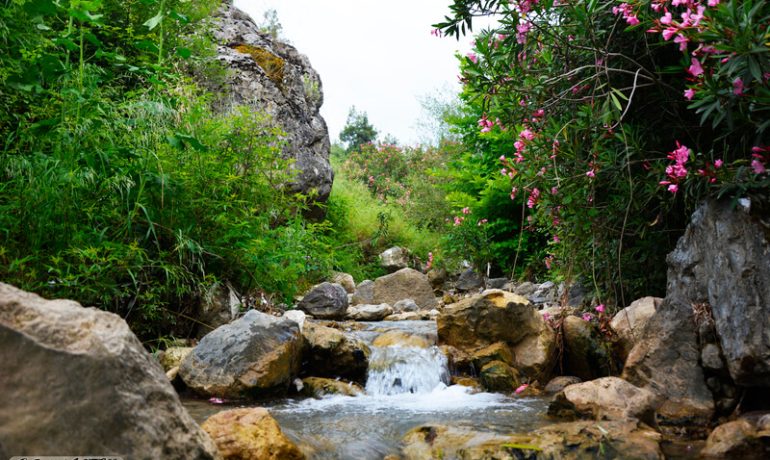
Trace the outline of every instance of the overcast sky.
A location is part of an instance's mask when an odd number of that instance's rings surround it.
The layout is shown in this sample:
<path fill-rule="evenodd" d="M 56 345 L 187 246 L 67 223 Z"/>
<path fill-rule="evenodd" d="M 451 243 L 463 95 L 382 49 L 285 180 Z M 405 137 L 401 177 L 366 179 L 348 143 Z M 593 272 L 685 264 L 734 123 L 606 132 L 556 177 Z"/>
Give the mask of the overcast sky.
<path fill-rule="evenodd" d="M 339 132 L 344 125 L 351 105 L 367 113 L 370 121 L 381 134 L 392 134 L 403 144 L 413 144 L 427 137 L 418 130 L 418 119 L 424 114 L 418 98 L 438 93 L 451 94 L 458 90 L 456 51 L 467 52 L 471 38 L 438 38 L 431 35 L 431 24 L 438 22 L 448 13 L 451 0 L 235 0 L 235 5 L 250 14 L 258 24 L 262 22 L 264 11 L 271 8 L 276 10 L 286 38 L 302 53 L 306 55 L 321 77 L 324 91 L 324 104 L 321 111 L 328 125 L 332 141 L 337 140 Z"/>

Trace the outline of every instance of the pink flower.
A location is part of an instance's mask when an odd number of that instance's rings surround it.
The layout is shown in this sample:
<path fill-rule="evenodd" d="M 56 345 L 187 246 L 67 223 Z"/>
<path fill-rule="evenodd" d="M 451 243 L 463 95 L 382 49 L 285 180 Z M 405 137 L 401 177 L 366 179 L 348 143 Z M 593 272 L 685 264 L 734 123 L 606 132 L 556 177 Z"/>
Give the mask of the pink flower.
<path fill-rule="evenodd" d="M 531 192 L 528 198 L 527 203 L 528 208 L 534 208 L 538 201 L 540 196 L 540 192 L 538 188 L 534 188 Z"/>
<path fill-rule="evenodd" d="M 526 42 L 527 35 L 531 28 L 531 22 L 527 22 L 522 24 L 517 25 L 517 43 L 521 44 L 525 44 Z"/>
<path fill-rule="evenodd" d="M 738 96 L 742 95 L 744 90 L 744 84 L 741 78 L 737 77 L 733 82 L 733 93 Z"/>
<path fill-rule="evenodd" d="M 583 320 L 587 322 L 590 321 L 593 317 L 593 315 L 589 313 L 583 313 L 582 318 Z"/>
<path fill-rule="evenodd" d="M 635 15 L 629 15 L 625 17 L 627 23 L 632 26 L 637 25 L 640 23 L 640 22 L 637 16 Z"/>
<path fill-rule="evenodd" d="M 511 200 L 514 200 L 518 192 L 518 188 L 517 187 L 513 187 L 511 191 L 510 196 Z"/>
<path fill-rule="evenodd" d="M 514 393 L 516 394 L 520 394 L 526 390 L 528 388 L 529 384 L 523 384 L 517 388 Z"/>
<path fill-rule="evenodd" d="M 462 209 L 462 213 L 465 215 L 467 215 L 471 213 L 471 211 L 469 207 L 465 207 Z"/>
<path fill-rule="evenodd" d="M 207 401 L 212 404 L 217 404 L 217 405 L 226 403 L 225 402 L 225 400 L 221 398 L 216 397 L 212 397 Z"/>
<path fill-rule="evenodd" d="M 520 134 L 520 138 L 528 140 L 530 140 L 534 139 L 535 135 L 532 131 L 528 129 L 524 129 Z"/>
<path fill-rule="evenodd" d="M 694 77 L 701 76 L 704 72 L 704 71 L 700 63 L 697 59 L 693 58 L 691 60 L 691 65 L 688 67 L 687 72 Z"/>
<path fill-rule="evenodd" d="M 478 62 L 478 58 L 476 54 L 471 52 L 467 54 L 468 59 L 475 64 Z"/>
<path fill-rule="evenodd" d="M 679 32 L 679 29 L 675 27 L 668 27 L 661 32 L 664 39 L 664 40 L 668 41 L 669 40 L 675 35 Z"/>
<path fill-rule="evenodd" d="M 714 7 L 720 4 L 720 0 L 708 0 L 707 5 L 710 7 Z"/>
<path fill-rule="evenodd" d="M 679 44 L 679 50 L 683 52 L 687 50 L 687 48 L 688 38 L 681 34 L 677 34 L 676 39 L 675 37 L 674 42 Z"/>
<path fill-rule="evenodd" d="M 678 192 L 678 184 L 670 184 L 667 190 L 672 193 L 675 194 Z"/>
<path fill-rule="evenodd" d="M 688 89 L 684 91 L 684 97 L 688 100 L 692 100 L 694 97 L 696 93 L 695 89 L 689 88 Z"/>
<path fill-rule="evenodd" d="M 502 155 L 499 157 L 499 161 L 504 162 L 506 161 L 506 159 L 505 155 Z"/>
<path fill-rule="evenodd" d="M 464 218 L 456 216 L 454 218 L 454 226 L 458 226 L 461 225 L 464 220 Z"/>
<path fill-rule="evenodd" d="M 661 24 L 668 25 L 672 23 L 672 17 L 671 13 L 667 11 L 659 20 Z"/>
<path fill-rule="evenodd" d="M 488 223 L 488 219 L 485 218 L 478 221 L 477 226 L 481 226 L 486 224 Z"/>
<path fill-rule="evenodd" d="M 754 173 L 757 174 L 763 174 L 767 172 L 767 170 L 765 166 L 762 162 L 757 159 L 753 159 L 751 163 L 751 167 Z"/>
<path fill-rule="evenodd" d="M 595 171 L 593 168 L 585 173 L 585 175 L 591 178 L 594 178 L 595 176 Z"/>
<path fill-rule="evenodd" d="M 551 194 L 553 195 L 557 195 L 558 193 L 558 188 L 555 186 L 551 188 Z"/>
<path fill-rule="evenodd" d="M 717 169 L 721 168 L 723 164 L 723 160 L 721 159 L 716 159 L 714 163 L 714 167 Z"/>
<path fill-rule="evenodd" d="M 595 310 L 600 313 L 604 313 L 605 311 L 605 306 L 604 304 L 600 304 L 595 307 Z"/>

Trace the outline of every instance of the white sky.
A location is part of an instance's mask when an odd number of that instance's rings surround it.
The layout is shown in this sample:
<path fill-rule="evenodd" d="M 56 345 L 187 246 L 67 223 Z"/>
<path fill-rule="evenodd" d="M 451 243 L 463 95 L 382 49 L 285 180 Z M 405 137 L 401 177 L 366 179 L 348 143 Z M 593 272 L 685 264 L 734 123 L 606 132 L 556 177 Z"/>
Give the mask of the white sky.
<path fill-rule="evenodd" d="M 321 112 L 328 125 L 333 143 L 345 123 L 351 105 L 367 113 L 371 124 L 379 131 L 381 139 L 385 134 L 392 134 L 403 144 L 412 144 L 430 137 L 430 133 L 418 132 L 418 118 L 425 115 L 417 98 L 439 93 L 450 94 L 459 90 L 457 61 L 454 56 L 458 48 L 463 54 L 469 51 L 471 37 L 461 37 L 459 42 L 453 38 L 439 38 L 431 35 L 431 25 L 442 20 L 449 10 L 450 0 L 235 0 L 235 5 L 250 14 L 258 24 L 263 22 L 263 12 L 271 7 L 276 10 L 286 38 L 302 53 L 306 55 L 323 80 L 324 102 Z"/>

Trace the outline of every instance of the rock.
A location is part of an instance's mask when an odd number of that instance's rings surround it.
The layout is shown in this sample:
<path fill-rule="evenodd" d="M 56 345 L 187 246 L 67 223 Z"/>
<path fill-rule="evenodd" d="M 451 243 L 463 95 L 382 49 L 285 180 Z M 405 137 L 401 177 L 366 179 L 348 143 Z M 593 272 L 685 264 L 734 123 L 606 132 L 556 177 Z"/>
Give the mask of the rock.
<path fill-rule="evenodd" d="M 376 279 L 374 283 L 373 294 L 373 304 L 387 303 L 391 305 L 401 300 L 407 299 L 411 299 L 422 309 L 429 310 L 437 306 L 437 302 L 427 276 L 415 270 L 408 268 L 404 268 L 394 273 Z"/>
<path fill-rule="evenodd" d="M 350 302 L 352 305 L 367 304 L 374 304 L 374 282 L 370 280 L 364 280 L 357 286 L 355 292 L 352 297 Z"/>
<path fill-rule="evenodd" d="M 701 352 L 701 361 L 703 368 L 713 371 L 718 371 L 724 369 L 724 364 L 720 355 L 720 351 L 718 346 L 712 343 L 710 343 L 705 345 Z"/>
<path fill-rule="evenodd" d="M 440 289 L 444 284 L 447 280 L 448 275 L 445 269 L 441 268 L 435 268 L 428 271 L 427 274 L 428 279 L 431 285 L 435 289 Z"/>
<path fill-rule="evenodd" d="M 300 460 L 305 458 L 301 451 L 282 432 L 278 424 L 265 408 L 240 408 L 220 412 L 210 417 L 202 424 L 202 428 L 213 438 L 222 455 L 227 459 L 250 460 Z"/>
<path fill-rule="evenodd" d="M 354 279 L 351 274 L 336 272 L 338 273 L 334 273 L 331 279 L 331 282 L 341 285 L 345 289 L 347 293 L 351 294 L 355 293 L 356 285 Z"/>
<path fill-rule="evenodd" d="M 317 319 L 343 319 L 347 313 L 348 301 L 347 293 L 341 285 L 332 283 L 324 282 L 312 288 L 303 298 L 296 307 Z"/>
<path fill-rule="evenodd" d="M 489 432 L 485 432 L 463 427 L 440 425 L 425 425 L 413 429 L 406 434 L 402 441 L 402 460 L 462 459 L 467 460 L 498 459 L 511 459 L 503 445 L 510 440 L 510 436 Z"/>
<path fill-rule="evenodd" d="M 705 458 L 721 458 L 762 459 L 770 458 L 770 432 L 760 432 L 756 424 L 744 418 L 739 418 L 738 420 L 730 421 L 716 427 L 708 437 L 705 448 L 701 452 L 701 456 Z"/>
<path fill-rule="evenodd" d="M 404 313 L 393 314 L 388 316 L 383 319 L 385 321 L 405 321 L 422 320 L 422 315 L 417 312 L 402 312 Z"/>
<path fill-rule="evenodd" d="M 158 359 L 165 372 L 173 368 L 180 366 L 185 357 L 191 353 L 194 347 L 170 347 L 160 353 Z"/>
<path fill-rule="evenodd" d="M 208 435 L 199 428 L 184 408 L 158 362 L 145 349 L 120 316 L 93 308 L 84 308 L 72 300 L 48 300 L 0 282 L 0 391 L 4 397 L 0 400 L 0 459 L 15 456 L 60 455 L 77 452 L 129 458 L 179 458 L 206 459 L 221 458 Z"/>
<path fill-rule="evenodd" d="M 377 305 L 359 305 L 348 307 L 347 312 L 347 318 L 357 321 L 380 321 L 392 314 L 394 310 L 390 305 L 384 303 Z"/>
<path fill-rule="evenodd" d="M 513 345 L 519 343 L 527 336 L 538 335 L 544 322 L 529 302 L 522 297 L 500 290 L 489 290 L 445 307 L 437 319 L 437 323 L 439 343 L 467 350 L 480 348 L 501 341 Z"/>
<path fill-rule="evenodd" d="M 741 386 L 770 386 L 770 293 L 770 231 L 760 222 L 761 208 L 753 216 L 742 207 L 733 207 L 730 200 L 708 202 L 696 210 L 686 231 L 669 257 L 669 279 L 667 297 L 673 302 L 695 307 L 700 323 L 710 314 L 713 318 L 720 346 L 731 376 L 735 383 Z"/>
<path fill-rule="evenodd" d="M 542 304 L 551 302 L 555 302 L 557 295 L 557 286 L 553 282 L 549 281 L 537 286 L 536 285 L 534 292 L 527 297 L 533 304 Z"/>
<path fill-rule="evenodd" d="M 633 346 L 638 342 L 647 323 L 654 314 L 656 309 L 663 299 L 654 297 L 644 297 L 633 302 L 627 307 L 619 311 L 613 318 L 610 324 L 611 328 L 618 334 L 618 351 L 621 362 L 625 362 Z"/>
<path fill-rule="evenodd" d="M 302 341 L 299 326 L 295 322 L 285 318 L 278 318 L 252 309 L 241 318 L 206 335 L 180 365 L 180 376 L 187 386 L 199 394 L 237 399 L 286 389 L 300 368 Z"/>
<path fill-rule="evenodd" d="M 310 377 L 302 379 L 303 388 L 302 393 L 308 396 L 319 398 L 329 395 L 333 395 L 356 396 L 364 394 L 363 388 L 359 385 L 355 383 L 325 378 L 315 377 Z"/>
<path fill-rule="evenodd" d="M 487 364 L 493 361 L 501 361 L 509 365 L 514 365 L 514 356 L 509 346 L 504 342 L 498 342 L 489 346 L 488 346 L 477 351 L 471 356 L 471 360 L 475 369 L 482 369 Z"/>
<path fill-rule="evenodd" d="M 513 291 L 516 294 L 525 297 L 527 297 L 533 294 L 537 288 L 536 284 L 529 282 L 524 282 L 515 288 Z"/>
<path fill-rule="evenodd" d="M 303 371 L 310 375 L 335 378 L 339 377 L 360 382 L 365 381 L 370 349 L 363 341 L 347 335 L 336 329 L 316 324 L 312 322 L 307 322 L 303 333 L 307 346 L 304 355 Z"/>
<path fill-rule="evenodd" d="M 482 384 L 488 391 L 505 392 L 510 392 L 516 389 L 519 385 L 519 377 L 517 371 L 507 364 L 501 361 L 493 361 L 481 367 L 480 376 L 480 380 Z"/>
<path fill-rule="evenodd" d="M 166 371 L 166 378 L 167 378 L 169 382 L 173 382 L 177 379 L 179 370 L 179 366 L 175 366 Z"/>
<path fill-rule="evenodd" d="M 557 290 L 557 294 L 560 299 L 564 299 L 566 306 L 578 308 L 583 307 L 587 302 L 591 300 L 588 296 L 592 293 L 584 284 L 579 281 L 576 281 L 570 284 L 561 283 Z"/>
<path fill-rule="evenodd" d="M 455 283 L 455 288 L 460 291 L 469 291 L 478 290 L 482 288 L 484 284 L 483 277 L 477 274 L 471 267 L 460 274 L 458 279 Z"/>
<path fill-rule="evenodd" d="M 384 333 L 378 336 L 372 343 L 373 346 L 378 347 L 397 346 L 408 347 L 427 348 L 432 345 L 426 338 L 416 335 L 409 334 L 403 331 L 394 330 Z"/>
<path fill-rule="evenodd" d="M 555 332 L 547 325 L 544 322 L 536 335 L 530 335 L 524 338 L 521 342 L 514 346 L 513 350 L 515 359 L 514 366 L 520 373 L 522 377 L 526 377 L 530 380 L 546 381 L 550 379 L 557 362 L 557 338 Z"/>
<path fill-rule="evenodd" d="M 273 121 L 286 135 L 286 143 L 283 147 L 284 156 L 295 160 L 293 167 L 299 175 L 294 179 L 291 189 L 310 197 L 319 202 L 326 202 L 330 193 L 334 175 L 329 162 L 330 142 L 326 124 L 320 113 L 323 96 L 321 80 L 306 58 L 290 45 L 273 39 L 269 34 L 261 33 L 253 20 L 226 1 L 215 19 L 214 37 L 219 44 L 216 58 L 232 71 L 226 74 L 226 88 L 211 88 L 213 94 L 223 94 L 217 104 L 223 111 L 230 110 L 233 104 L 245 104 L 255 108 L 261 113 L 267 113 Z"/>
<path fill-rule="evenodd" d="M 241 306 L 241 302 L 236 292 L 228 286 L 224 286 L 220 284 L 215 284 L 205 292 L 198 307 L 197 318 L 200 327 L 198 329 L 197 338 L 200 338 L 218 327 L 229 323 L 236 318 Z"/>
<path fill-rule="evenodd" d="M 451 381 L 452 385 L 458 385 L 470 388 L 474 390 L 482 391 L 482 387 L 480 381 L 476 378 L 468 377 L 452 376 Z"/>
<path fill-rule="evenodd" d="M 409 251 L 401 247 L 392 247 L 383 252 L 379 256 L 380 266 L 391 272 L 392 272 L 409 267 L 409 262 L 410 256 Z"/>
<path fill-rule="evenodd" d="M 306 319 L 306 315 L 303 311 L 299 310 L 291 310 L 284 312 L 283 317 L 288 319 L 298 324 L 301 332 L 303 331 Z"/>
<path fill-rule="evenodd" d="M 487 289 L 504 289 L 505 285 L 510 281 L 506 278 L 490 278 L 492 279 L 488 279 L 486 285 Z"/>
<path fill-rule="evenodd" d="M 626 361 L 622 378 L 639 387 L 646 388 L 667 398 L 658 410 L 662 423 L 680 425 L 704 425 L 710 420 L 714 412 L 714 403 L 712 395 L 705 383 L 703 371 L 699 364 L 700 355 L 691 305 L 677 297 L 666 297 L 650 319 L 640 339 L 631 351 Z M 671 273 L 673 269 L 669 267 L 669 292 L 673 291 L 677 282 Z M 670 263 L 676 261 L 669 255 Z"/>
<path fill-rule="evenodd" d="M 564 366 L 566 374 L 578 376 L 585 381 L 611 375 L 614 365 L 609 348 L 593 324 L 576 316 L 567 316 L 563 323 L 564 351 Z"/>
<path fill-rule="evenodd" d="M 545 385 L 544 392 L 547 394 L 554 394 L 559 392 L 568 386 L 573 384 L 582 383 L 582 381 L 580 378 L 573 376 L 559 376 L 554 378 Z"/>
<path fill-rule="evenodd" d="M 404 299 L 394 303 L 393 308 L 394 312 L 398 313 L 407 312 L 414 312 L 420 309 L 418 305 L 411 299 Z"/>
<path fill-rule="evenodd" d="M 621 458 L 625 460 L 662 460 L 664 456 L 660 448 L 661 435 L 646 425 L 635 420 L 625 420 L 621 421 L 580 421 L 552 424 L 536 430 L 530 433 L 511 435 L 507 444 L 512 447 L 507 450 L 509 457 L 496 457 L 513 459 L 528 458 L 557 459 L 561 460 L 608 459 Z"/>
<path fill-rule="evenodd" d="M 431 309 L 431 310 L 427 312 L 427 318 L 423 318 L 425 319 L 429 319 L 434 320 L 440 315 L 440 311 L 437 309 Z"/>
<path fill-rule="evenodd" d="M 637 387 L 617 377 L 606 377 L 591 381 L 570 385 L 555 395 L 548 409 L 548 415 L 570 419 L 579 418 L 592 418 L 598 420 L 620 420 L 636 418 L 650 425 L 655 425 L 655 411 L 661 402 L 661 398 L 648 390 Z"/>

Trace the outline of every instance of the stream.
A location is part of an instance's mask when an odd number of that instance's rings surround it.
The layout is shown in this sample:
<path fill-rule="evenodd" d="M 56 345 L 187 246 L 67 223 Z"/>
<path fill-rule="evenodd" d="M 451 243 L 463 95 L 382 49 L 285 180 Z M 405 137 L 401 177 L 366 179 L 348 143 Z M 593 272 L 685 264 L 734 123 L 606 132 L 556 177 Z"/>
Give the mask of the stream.
<path fill-rule="evenodd" d="M 512 398 L 505 395 L 481 392 L 474 393 L 470 388 L 457 385 L 449 385 L 449 372 L 446 358 L 437 347 L 421 348 L 405 346 L 372 347 L 365 394 L 356 397 L 342 396 L 330 396 L 319 399 L 311 398 L 286 398 L 257 404 L 267 407 L 286 435 L 299 445 L 313 452 L 311 459 L 378 460 L 389 454 L 398 454 L 402 437 L 411 429 L 424 424 L 439 424 L 466 427 L 483 432 L 509 433 L 527 431 L 546 424 L 544 417 L 548 402 L 543 398 Z M 434 321 L 406 321 L 402 322 L 359 323 L 359 329 L 349 332 L 370 344 L 379 334 L 393 330 L 398 330 L 427 338 L 435 344 L 436 326 Z M 234 407 L 225 405 L 214 405 L 198 400 L 185 400 L 184 404 L 199 423 L 215 413 Z"/>

